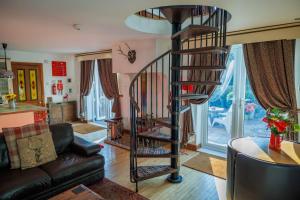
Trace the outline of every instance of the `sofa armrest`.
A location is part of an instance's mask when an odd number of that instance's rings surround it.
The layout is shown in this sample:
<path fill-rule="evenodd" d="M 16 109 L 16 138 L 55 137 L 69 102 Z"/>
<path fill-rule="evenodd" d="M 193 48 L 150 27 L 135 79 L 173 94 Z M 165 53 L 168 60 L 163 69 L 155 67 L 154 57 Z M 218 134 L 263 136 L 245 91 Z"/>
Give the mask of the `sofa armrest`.
<path fill-rule="evenodd" d="M 72 145 L 72 150 L 77 153 L 86 156 L 90 156 L 99 152 L 100 152 L 101 148 L 100 145 L 96 144 L 93 143 L 76 136 L 74 136 L 74 141 Z"/>

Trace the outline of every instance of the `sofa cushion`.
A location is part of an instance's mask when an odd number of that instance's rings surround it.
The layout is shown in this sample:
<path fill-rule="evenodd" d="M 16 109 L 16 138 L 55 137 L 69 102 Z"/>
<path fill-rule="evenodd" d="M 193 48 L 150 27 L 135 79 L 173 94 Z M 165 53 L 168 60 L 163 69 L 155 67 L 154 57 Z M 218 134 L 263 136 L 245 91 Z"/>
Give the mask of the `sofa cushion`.
<path fill-rule="evenodd" d="M 48 162 L 55 160 L 57 156 L 54 146 L 51 133 L 50 132 L 44 134 L 32 136 L 20 139 L 17 140 L 17 143 L 19 155 L 21 162 L 21 169 L 25 169 L 39 166 Z"/>
<path fill-rule="evenodd" d="M 96 154 L 96 155 L 91 156 L 87 157 L 72 153 L 66 153 L 59 155 L 57 159 L 56 160 L 40 166 L 40 168 L 47 172 L 52 179 L 53 186 L 54 185 L 58 185 L 66 181 L 69 181 L 73 179 L 81 176 L 86 175 L 96 170 L 102 170 L 104 167 L 104 157 L 101 155 Z"/>
<path fill-rule="evenodd" d="M 0 169 L 7 168 L 9 168 L 9 164 L 8 151 L 6 143 L 3 135 L 0 132 Z"/>
<path fill-rule="evenodd" d="M 20 168 L 20 160 L 18 151 L 17 146 L 17 139 L 23 138 L 35 135 L 38 135 L 51 132 L 50 131 L 48 125 L 45 123 L 38 123 L 34 124 L 31 124 L 20 127 L 8 128 L 2 128 L 5 139 L 7 145 L 10 162 L 10 165 L 12 169 Z"/>
<path fill-rule="evenodd" d="M 52 131 L 52 136 L 54 144 L 56 151 L 57 154 L 60 154 L 64 152 L 69 149 L 71 144 L 73 143 L 74 137 L 73 129 L 71 124 L 65 123 L 61 123 L 63 124 L 57 124 L 51 125 L 49 126 L 51 133 Z"/>
<path fill-rule="evenodd" d="M 4 200 L 23 199 L 36 193 L 41 192 L 51 187 L 51 179 L 47 173 L 42 170 L 38 168 L 34 168 L 25 170 L 17 169 L 13 169 L 15 170 L 10 169 L 2 170 L 0 172 L 0 200 Z"/>

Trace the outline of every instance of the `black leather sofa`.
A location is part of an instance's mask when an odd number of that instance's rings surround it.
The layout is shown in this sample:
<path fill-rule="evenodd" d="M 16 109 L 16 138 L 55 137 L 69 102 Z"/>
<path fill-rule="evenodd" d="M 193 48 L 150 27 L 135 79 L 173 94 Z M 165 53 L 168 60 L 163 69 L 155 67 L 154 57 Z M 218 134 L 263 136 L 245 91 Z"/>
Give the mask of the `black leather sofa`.
<path fill-rule="evenodd" d="M 41 199 L 46 199 L 54 195 L 79 184 L 83 184 L 87 185 L 102 179 L 104 176 L 104 157 L 97 153 L 101 150 L 99 146 L 74 136 L 72 126 L 68 124 L 49 125 L 58 157 L 55 161 L 50 162 L 38 167 L 24 170 L 18 169 L 10 169 L 9 159 L 4 137 L 0 135 L 0 200 Z"/>

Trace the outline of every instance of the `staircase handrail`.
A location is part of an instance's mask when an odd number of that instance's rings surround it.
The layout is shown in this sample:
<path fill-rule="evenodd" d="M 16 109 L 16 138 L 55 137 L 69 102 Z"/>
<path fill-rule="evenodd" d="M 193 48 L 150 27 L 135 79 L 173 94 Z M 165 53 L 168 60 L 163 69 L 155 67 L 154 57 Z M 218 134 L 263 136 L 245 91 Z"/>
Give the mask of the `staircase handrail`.
<path fill-rule="evenodd" d="M 146 70 L 147 70 L 147 68 L 151 66 L 159 60 L 168 54 L 171 53 L 171 49 L 169 50 L 168 50 L 164 53 L 158 57 L 153 60 L 149 63 L 136 74 L 131 82 L 130 86 L 129 87 L 129 93 L 130 101 L 134 106 L 137 110 L 138 112 L 140 109 L 137 102 L 135 100 L 133 95 L 133 91 L 134 85 L 137 80 L 142 73 Z"/>

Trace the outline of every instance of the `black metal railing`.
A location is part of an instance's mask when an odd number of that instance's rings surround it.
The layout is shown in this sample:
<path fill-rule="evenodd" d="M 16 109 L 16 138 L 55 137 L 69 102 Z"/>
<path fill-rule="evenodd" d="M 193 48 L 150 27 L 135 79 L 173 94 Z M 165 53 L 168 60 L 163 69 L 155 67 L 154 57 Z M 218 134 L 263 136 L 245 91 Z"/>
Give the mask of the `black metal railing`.
<path fill-rule="evenodd" d="M 172 49 L 167 51 L 147 65 L 136 74 L 131 82 L 129 89 L 130 101 L 131 139 L 130 164 L 130 173 L 131 181 L 136 183 L 137 171 L 137 158 L 136 153 L 139 148 L 160 146 L 154 141 L 144 140 L 140 141 L 138 135 L 157 128 L 157 121 L 161 119 L 168 119 L 172 122 L 171 125 L 172 154 L 171 163 L 172 168 L 177 170 L 177 164 L 178 152 L 174 144 L 178 145 L 179 141 L 174 141 L 174 139 L 178 140 L 178 122 L 180 109 L 185 105 L 189 105 L 189 101 L 181 101 L 180 95 L 194 93 L 201 85 L 201 94 L 208 95 L 207 88 L 211 85 L 219 85 L 223 69 L 225 68 L 225 64 L 227 52 L 226 40 L 227 23 L 231 16 L 225 10 L 214 7 L 204 6 L 190 6 L 190 16 L 186 19 L 191 21 L 184 21 L 185 26 L 195 25 L 198 30 L 189 32 L 187 39 L 182 39 L 180 33 L 182 24 L 178 25 L 176 29 L 173 23 L 173 30 L 172 43 Z M 152 19 L 166 19 L 159 8 L 146 9 L 135 14 Z M 201 76 L 206 77 L 202 80 L 196 79 L 196 81 L 190 80 L 189 76 L 193 70 L 201 70 Z M 193 91 L 190 91 L 188 86 L 194 84 Z M 197 64 L 192 60 L 199 59 Z M 208 61 L 203 62 L 204 58 Z M 185 83 L 187 87 L 183 87 Z M 179 33 L 179 36 L 174 36 Z M 205 31 L 198 31 L 201 29 Z"/>
<path fill-rule="evenodd" d="M 138 12 L 136 13 L 135 14 L 141 17 L 150 18 L 150 19 L 159 20 L 166 20 L 165 16 L 162 14 L 159 8 L 149 8 L 151 9 L 146 9 Z"/>
<path fill-rule="evenodd" d="M 171 50 L 167 51 L 144 67 L 140 72 L 136 74 L 131 83 L 129 88 L 130 102 L 131 128 L 131 149 L 132 149 L 130 158 L 131 166 L 135 166 L 131 169 L 134 170 L 136 167 L 136 158 L 134 157 L 133 153 L 137 151 L 139 141 L 137 137 L 139 133 L 148 131 L 149 129 L 153 129 L 155 125 L 155 119 L 162 118 L 170 116 L 170 112 L 167 108 L 170 102 L 171 86 Z"/>

